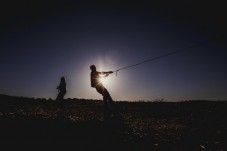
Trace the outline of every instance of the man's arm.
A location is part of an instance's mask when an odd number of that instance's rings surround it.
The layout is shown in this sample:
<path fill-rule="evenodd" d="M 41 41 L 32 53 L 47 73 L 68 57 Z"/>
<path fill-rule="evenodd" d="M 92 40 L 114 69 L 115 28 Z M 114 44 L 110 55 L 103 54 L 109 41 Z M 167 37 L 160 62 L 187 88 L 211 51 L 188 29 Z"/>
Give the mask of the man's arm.
<path fill-rule="evenodd" d="M 113 73 L 113 71 L 110 71 L 106 72 L 100 72 L 105 75 L 106 78 L 108 75 Z"/>

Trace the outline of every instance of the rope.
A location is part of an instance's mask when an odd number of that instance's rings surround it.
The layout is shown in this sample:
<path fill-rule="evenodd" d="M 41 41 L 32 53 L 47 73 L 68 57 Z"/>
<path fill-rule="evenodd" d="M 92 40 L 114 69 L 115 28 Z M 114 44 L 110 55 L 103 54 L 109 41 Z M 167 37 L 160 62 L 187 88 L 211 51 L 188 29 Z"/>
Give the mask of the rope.
<path fill-rule="evenodd" d="M 169 56 L 177 54 L 193 48 L 199 47 L 206 44 L 207 43 L 212 41 L 205 41 L 207 42 L 200 43 L 196 45 L 191 46 L 186 48 L 184 48 L 170 52 L 159 56 L 157 56 L 153 58 L 148 59 L 141 62 L 136 63 L 122 68 L 120 68 L 112 72 L 116 72 L 116 77 L 117 75 L 117 74 L 120 70 L 124 70 L 132 67 L 137 66 L 141 64 L 147 63 L 148 62 L 153 61 Z M 214 42 L 218 40 L 223 39 L 226 37 L 222 36 L 216 39 L 212 40 Z"/>

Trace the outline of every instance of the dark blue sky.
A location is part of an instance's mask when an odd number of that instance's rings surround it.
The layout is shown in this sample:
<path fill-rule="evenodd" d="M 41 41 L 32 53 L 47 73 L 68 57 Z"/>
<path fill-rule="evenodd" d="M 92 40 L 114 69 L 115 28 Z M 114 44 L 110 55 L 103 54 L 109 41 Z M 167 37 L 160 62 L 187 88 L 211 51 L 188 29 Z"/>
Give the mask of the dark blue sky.
<path fill-rule="evenodd" d="M 106 86 L 114 100 L 153 100 L 162 98 L 168 101 L 178 101 L 192 99 L 227 100 L 227 58 L 227 41 L 225 37 L 227 30 L 226 4 L 217 1 L 213 2 L 189 1 L 180 2 L 174 1 L 170 2 L 166 1 L 159 2 L 145 1 L 110 1 L 106 2 L 98 1 L 42 1 L 23 1 L 6 2 L 1 5 L 0 45 L 1 55 L 0 93 L 13 95 L 40 98 L 56 98 L 57 92 L 56 88 L 60 81 L 60 76 L 66 76 L 67 90 L 66 98 L 102 99 L 101 95 L 94 89 L 90 87 L 90 65 L 95 64 L 98 70 L 114 70 L 180 49 L 186 48 L 200 43 L 207 42 L 203 46 L 192 48 L 187 51 L 120 71 L 117 77 L 113 74 L 109 76 Z M 224 38 L 217 41 L 212 40 L 224 35 Z"/>

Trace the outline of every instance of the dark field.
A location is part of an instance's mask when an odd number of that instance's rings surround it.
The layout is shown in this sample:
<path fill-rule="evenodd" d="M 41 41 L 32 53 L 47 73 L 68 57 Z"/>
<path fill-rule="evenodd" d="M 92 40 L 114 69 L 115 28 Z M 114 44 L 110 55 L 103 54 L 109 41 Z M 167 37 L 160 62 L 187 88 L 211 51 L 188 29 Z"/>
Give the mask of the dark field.
<path fill-rule="evenodd" d="M 106 121 L 103 120 L 103 107 L 102 101 L 96 100 L 68 99 L 61 102 L 57 102 L 53 100 L 35 99 L 20 97 L 13 97 L 0 95 L 0 133 L 1 139 L 8 140 L 27 140 L 44 141 L 73 141 L 77 150 L 104 150 L 109 151 L 116 150 L 145 151 L 143 150 L 156 151 L 172 150 L 177 151 L 201 151 L 205 150 L 216 151 L 227 150 L 226 139 L 227 141 L 227 117 L 227 101 L 194 101 L 176 102 L 172 103 L 168 102 L 116 102 L 117 108 L 119 115 L 112 118 Z"/>

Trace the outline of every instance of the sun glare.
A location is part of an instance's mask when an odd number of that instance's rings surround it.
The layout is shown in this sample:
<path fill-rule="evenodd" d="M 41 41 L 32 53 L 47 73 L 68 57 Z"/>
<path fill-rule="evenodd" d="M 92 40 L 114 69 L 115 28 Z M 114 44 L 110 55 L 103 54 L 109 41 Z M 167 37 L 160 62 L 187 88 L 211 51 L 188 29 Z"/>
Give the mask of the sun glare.
<path fill-rule="evenodd" d="M 100 77 L 99 81 L 104 85 L 106 85 L 108 82 L 107 78 L 103 77 Z"/>

